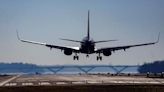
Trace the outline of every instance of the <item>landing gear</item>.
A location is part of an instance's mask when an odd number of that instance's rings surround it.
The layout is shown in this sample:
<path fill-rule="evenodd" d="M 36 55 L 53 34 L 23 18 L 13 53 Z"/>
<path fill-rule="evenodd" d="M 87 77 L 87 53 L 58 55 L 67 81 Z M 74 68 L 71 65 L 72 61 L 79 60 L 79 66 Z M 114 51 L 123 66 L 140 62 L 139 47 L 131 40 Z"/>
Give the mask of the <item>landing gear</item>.
<path fill-rule="evenodd" d="M 74 56 L 73 59 L 75 60 L 79 60 L 79 56 Z"/>
<path fill-rule="evenodd" d="M 100 60 L 101 61 L 102 60 L 102 56 L 97 56 L 97 61 Z"/>
<path fill-rule="evenodd" d="M 86 57 L 89 58 L 89 55 L 87 53 Z"/>
<path fill-rule="evenodd" d="M 74 57 L 73 55 L 73 60 L 79 60 L 79 55 L 78 57 L 77 52 Z"/>
<path fill-rule="evenodd" d="M 101 57 L 99 52 L 99 55 L 97 57 L 97 61 L 100 60 L 101 62 L 102 58 L 102 55 Z"/>

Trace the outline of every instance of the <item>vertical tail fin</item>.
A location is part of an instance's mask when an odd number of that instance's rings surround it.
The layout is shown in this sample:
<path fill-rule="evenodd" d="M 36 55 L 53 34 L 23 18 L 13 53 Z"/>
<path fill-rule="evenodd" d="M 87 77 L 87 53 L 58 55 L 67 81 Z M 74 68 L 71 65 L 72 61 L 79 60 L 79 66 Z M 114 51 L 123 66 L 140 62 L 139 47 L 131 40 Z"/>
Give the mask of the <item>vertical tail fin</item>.
<path fill-rule="evenodd" d="M 88 20 L 87 33 L 87 37 L 89 41 L 90 39 L 90 29 L 89 16 L 89 9 L 88 12 Z"/>

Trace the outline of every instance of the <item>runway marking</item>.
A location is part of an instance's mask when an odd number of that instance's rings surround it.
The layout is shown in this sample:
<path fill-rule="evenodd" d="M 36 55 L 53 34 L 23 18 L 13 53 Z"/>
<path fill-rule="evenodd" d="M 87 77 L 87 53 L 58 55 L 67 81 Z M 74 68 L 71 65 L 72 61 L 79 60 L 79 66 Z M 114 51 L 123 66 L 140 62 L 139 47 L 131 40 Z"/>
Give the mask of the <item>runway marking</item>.
<path fill-rule="evenodd" d="M 129 84 L 164 84 L 164 79 L 160 79 L 156 78 L 156 79 L 140 77 L 122 77 L 120 76 L 116 77 L 112 77 L 96 76 L 88 75 L 82 76 L 76 75 L 78 76 L 58 75 L 53 76 L 51 75 L 42 75 L 36 76 L 32 75 L 21 75 L 23 76 L 17 75 L 19 76 L 15 76 L 1 83 L 1 86 L 35 86 L 46 85 L 44 86 L 53 85 L 75 85 L 82 84 L 86 85 L 91 84 L 126 84 L 124 85 Z"/>
<path fill-rule="evenodd" d="M 61 85 L 68 84 L 66 82 L 56 82 L 57 85 Z"/>
<path fill-rule="evenodd" d="M 2 82 L 1 81 L 0 86 L 2 86 L 11 81 L 21 76 L 22 75 L 18 75 L 16 76 L 15 76 Z"/>
<path fill-rule="evenodd" d="M 16 86 L 18 84 L 16 83 L 7 83 L 3 86 Z"/>
<path fill-rule="evenodd" d="M 39 85 L 52 85 L 48 82 L 40 82 Z"/>
<path fill-rule="evenodd" d="M 80 81 L 76 81 L 78 82 L 72 82 L 72 84 L 85 84 L 87 82 L 83 81 L 84 82 Z"/>
<path fill-rule="evenodd" d="M 32 86 L 34 84 L 32 83 L 22 83 L 22 86 Z"/>

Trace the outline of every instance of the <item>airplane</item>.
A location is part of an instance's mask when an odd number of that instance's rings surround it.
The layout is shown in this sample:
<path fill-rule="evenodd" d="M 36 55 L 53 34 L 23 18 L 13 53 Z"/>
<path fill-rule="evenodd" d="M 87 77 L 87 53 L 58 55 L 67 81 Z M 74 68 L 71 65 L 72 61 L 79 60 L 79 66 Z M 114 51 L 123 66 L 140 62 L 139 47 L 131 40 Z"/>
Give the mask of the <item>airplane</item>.
<path fill-rule="evenodd" d="M 74 53 L 76 54 L 73 56 L 73 60 L 79 60 L 79 56 L 77 54 L 81 53 L 86 54 L 86 57 L 89 57 L 90 54 L 94 54 L 94 53 L 98 54 L 97 58 L 97 62 L 99 59 L 101 62 L 102 58 L 101 54 L 103 54 L 105 56 L 111 56 L 113 52 L 117 51 L 118 50 L 124 50 L 124 52 L 127 48 L 128 49 L 132 47 L 136 47 L 141 46 L 151 45 L 155 44 L 159 42 L 159 39 L 160 33 L 159 33 L 157 41 L 148 43 L 140 44 L 131 45 L 123 46 L 108 47 L 102 48 L 97 48 L 96 49 L 95 44 L 100 43 L 114 41 L 118 41 L 116 40 L 110 40 L 94 41 L 95 40 L 91 39 L 90 34 L 90 22 L 89 15 L 90 17 L 90 12 L 88 11 L 87 32 L 87 36 L 83 38 L 83 40 L 82 41 L 67 39 L 60 39 L 62 40 L 74 42 L 80 43 L 82 45 L 79 47 L 63 46 L 55 45 L 44 43 L 34 41 L 24 40 L 19 37 L 18 30 L 17 32 L 17 36 L 18 40 L 21 40 L 19 41 L 33 44 L 42 45 L 50 48 L 51 49 L 53 48 L 62 50 L 63 52 L 64 50 L 64 54 L 69 56 L 73 54 Z"/>

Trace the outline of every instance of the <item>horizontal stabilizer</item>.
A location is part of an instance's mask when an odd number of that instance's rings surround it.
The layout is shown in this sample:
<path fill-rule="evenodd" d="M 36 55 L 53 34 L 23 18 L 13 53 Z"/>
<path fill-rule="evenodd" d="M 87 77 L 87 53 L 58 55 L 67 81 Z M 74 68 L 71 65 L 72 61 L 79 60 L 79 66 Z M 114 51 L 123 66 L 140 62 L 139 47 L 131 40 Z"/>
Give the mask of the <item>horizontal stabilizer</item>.
<path fill-rule="evenodd" d="M 93 43 L 99 43 L 106 42 L 115 41 L 119 41 L 117 40 L 104 40 L 100 41 L 96 41 Z"/>
<path fill-rule="evenodd" d="M 62 40 L 74 42 L 82 43 L 82 41 L 73 40 L 69 39 L 64 39 L 60 38 L 60 40 Z"/>

